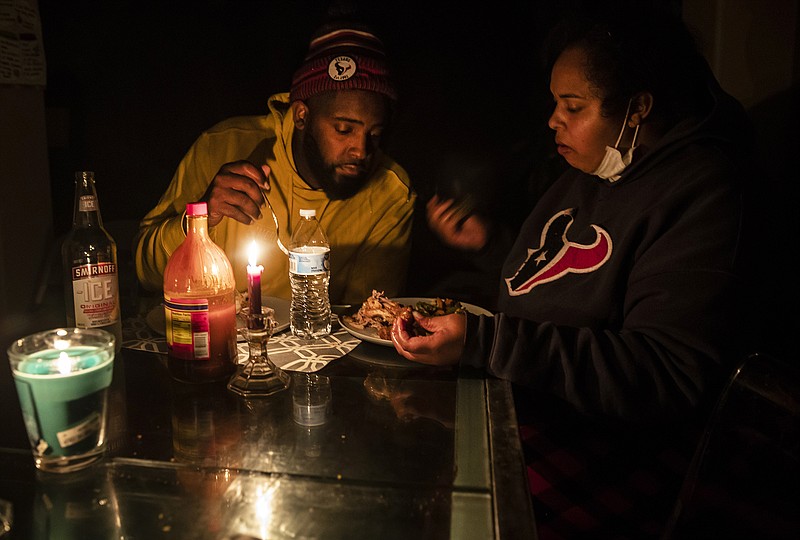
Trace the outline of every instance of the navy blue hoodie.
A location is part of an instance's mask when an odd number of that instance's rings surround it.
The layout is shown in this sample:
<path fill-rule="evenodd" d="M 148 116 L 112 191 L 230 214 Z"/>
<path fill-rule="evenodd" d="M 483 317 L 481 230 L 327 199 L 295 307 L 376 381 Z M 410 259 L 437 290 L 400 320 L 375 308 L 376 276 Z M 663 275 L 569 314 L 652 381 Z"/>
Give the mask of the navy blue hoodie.
<path fill-rule="evenodd" d="M 744 109 L 712 80 L 708 83 L 714 105 L 705 117 L 680 122 L 612 182 L 570 168 L 544 194 L 528 216 L 503 266 L 497 314 L 494 318 L 469 318 L 465 364 L 484 368 L 491 374 L 517 384 L 531 394 L 553 396 L 585 414 L 634 421 L 674 418 L 694 409 L 706 391 L 726 374 L 735 355 L 734 343 L 738 331 L 735 305 L 738 283 L 736 268 L 742 218 L 741 179 L 752 134 Z"/>

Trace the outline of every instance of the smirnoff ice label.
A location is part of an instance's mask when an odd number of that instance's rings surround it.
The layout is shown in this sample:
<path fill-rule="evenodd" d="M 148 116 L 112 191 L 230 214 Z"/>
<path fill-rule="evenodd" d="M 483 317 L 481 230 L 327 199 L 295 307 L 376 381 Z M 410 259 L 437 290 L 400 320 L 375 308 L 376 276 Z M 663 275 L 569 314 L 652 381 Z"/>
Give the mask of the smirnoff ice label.
<path fill-rule="evenodd" d="M 72 280 L 75 321 L 76 326 L 80 328 L 92 328 L 108 326 L 117 322 L 120 316 L 118 293 L 118 285 L 117 264 L 108 262 L 102 262 L 95 264 L 80 265 L 72 267 Z"/>

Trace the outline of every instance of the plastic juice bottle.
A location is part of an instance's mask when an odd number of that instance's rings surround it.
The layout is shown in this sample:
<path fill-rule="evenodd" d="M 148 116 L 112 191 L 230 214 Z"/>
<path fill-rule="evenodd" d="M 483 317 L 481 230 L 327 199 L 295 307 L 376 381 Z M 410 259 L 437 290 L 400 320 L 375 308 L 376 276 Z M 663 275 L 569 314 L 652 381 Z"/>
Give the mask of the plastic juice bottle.
<path fill-rule="evenodd" d="M 235 370 L 237 363 L 236 329 L 235 284 L 232 267 L 224 251 L 211 240 L 208 233 L 207 203 L 189 203 L 186 210 L 187 234 L 186 239 L 169 258 L 164 274 L 164 299 L 168 353 L 168 369 L 173 378 L 186 382 L 207 382 L 228 379 Z"/>

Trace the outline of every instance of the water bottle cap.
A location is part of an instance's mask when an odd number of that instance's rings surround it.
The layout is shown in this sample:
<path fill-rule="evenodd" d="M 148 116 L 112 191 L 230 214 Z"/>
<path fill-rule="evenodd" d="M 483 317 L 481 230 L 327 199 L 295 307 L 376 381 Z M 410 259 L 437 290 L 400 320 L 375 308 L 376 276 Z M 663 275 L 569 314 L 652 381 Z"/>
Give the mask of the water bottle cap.
<path fill-rule="evenodd" d="M 313 209 L 300 209 L 300 216 L 303 217 L 315 217 L 317 212 Z"/>
<path fill-rule="evenodd" d="M 199 202 L 195 203 L 188 203 L 186 206 L 187 216 L 202 216 L 207 215 L 207 203 L 203 202 Z"/>

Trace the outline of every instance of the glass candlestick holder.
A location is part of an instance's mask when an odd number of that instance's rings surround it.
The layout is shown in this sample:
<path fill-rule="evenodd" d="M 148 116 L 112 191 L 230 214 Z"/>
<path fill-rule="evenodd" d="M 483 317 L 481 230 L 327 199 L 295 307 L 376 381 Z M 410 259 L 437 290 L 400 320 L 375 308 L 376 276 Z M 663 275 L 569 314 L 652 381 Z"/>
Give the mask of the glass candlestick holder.
<path fill-rule="evenodd" d="M 279 368 L 268 358 L 267 345 L 276 324 L 271 314 L 257 313 L 246 313 L 246 326 L 242 330 L 249 347 L 249 357 L 245 363 L 239 364 L 236 371 L 227 384 L 228 390 L 237 394 L 248 398 L 269 396 L 288 388 L 290 380 L 288 374 Z"/>

